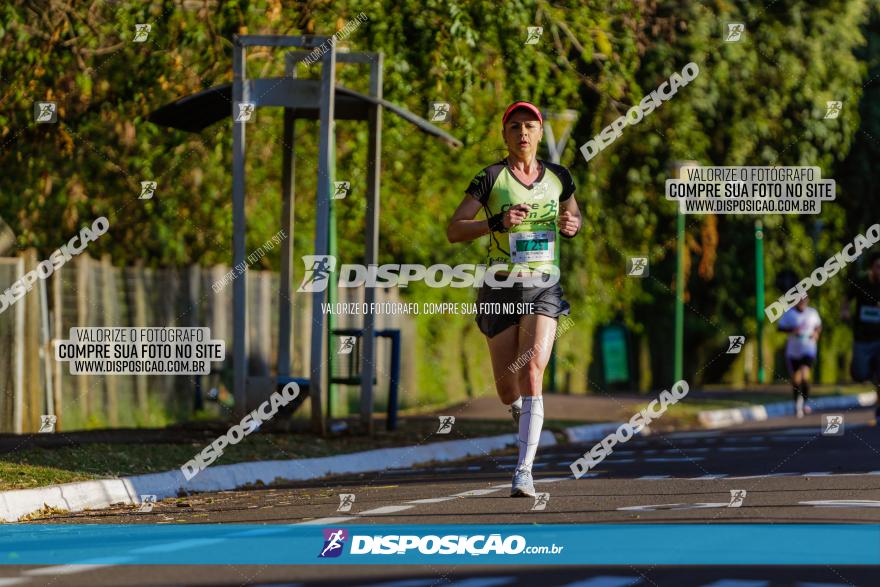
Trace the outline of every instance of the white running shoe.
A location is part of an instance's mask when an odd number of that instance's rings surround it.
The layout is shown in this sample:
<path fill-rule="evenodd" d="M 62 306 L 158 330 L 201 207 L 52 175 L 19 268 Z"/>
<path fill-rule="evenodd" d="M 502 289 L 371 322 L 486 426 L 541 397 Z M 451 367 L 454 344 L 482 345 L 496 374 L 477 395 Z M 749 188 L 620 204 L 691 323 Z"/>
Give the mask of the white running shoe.
<path fill-rule="evenodd" d="M 535 490 L 531 471 L 524 469 L 517 469 L 514 474 L 512 486 L 511 497 L 535 497 Z"/>
<path fill-rule="evenodd" d="M 797 418 L 804 418 L 804 400 L 802 396 L 798 396 L 796 400 L 796 414 Z"/>

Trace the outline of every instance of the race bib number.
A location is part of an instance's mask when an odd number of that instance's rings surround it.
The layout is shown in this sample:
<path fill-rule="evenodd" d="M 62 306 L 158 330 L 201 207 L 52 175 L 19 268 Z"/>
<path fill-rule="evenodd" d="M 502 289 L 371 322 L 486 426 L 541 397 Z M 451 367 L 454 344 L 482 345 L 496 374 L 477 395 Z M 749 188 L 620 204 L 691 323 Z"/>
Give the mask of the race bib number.
<path fill-rule="evenodd" d="M 862 306 L 860 312 L 860 321 L 864 323 L 871 323 L 873 324 L 880 323 L 880 307 L 874 306 Z"/>
<path fill-rule="evenodd" d="M 509 237 L 511 256 L 511 260 L 515 263 L 525 263 L 537 261 L 553 261 L 555 250 L 555 231 L 539 231 L 537 232 L 515 232 L 509 233 Z"/>

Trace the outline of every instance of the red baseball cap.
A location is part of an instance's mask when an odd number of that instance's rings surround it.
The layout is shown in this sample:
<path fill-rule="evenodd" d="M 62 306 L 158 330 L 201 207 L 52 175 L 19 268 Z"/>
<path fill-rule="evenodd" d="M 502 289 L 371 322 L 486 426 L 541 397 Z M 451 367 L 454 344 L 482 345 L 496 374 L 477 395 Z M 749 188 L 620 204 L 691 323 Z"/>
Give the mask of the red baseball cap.
<path fill-rule="evenodd" d="M 528 102 L 523 101 L 519 101 L 510 105 L 506 110 L 502 118 L 502 124 L 506 124 L 507 120 L 514 111 L 518 109 L 523 108 L 535 114 L 541 123 L 543 124 L 543 118 L 539 109 L 534 105 Z"/>

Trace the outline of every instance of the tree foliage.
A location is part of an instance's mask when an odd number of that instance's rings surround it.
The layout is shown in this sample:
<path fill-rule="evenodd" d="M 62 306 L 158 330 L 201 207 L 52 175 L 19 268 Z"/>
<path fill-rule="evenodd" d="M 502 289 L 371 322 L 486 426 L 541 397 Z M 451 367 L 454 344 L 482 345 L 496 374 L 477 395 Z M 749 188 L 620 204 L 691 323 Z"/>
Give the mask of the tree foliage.
<path fill-rule="evenodd" d="M 562 162 L 572 169 L 586 221 L 585 237 L 564 244 L 565 285 L 585 332 L 563 350 L 570 367 L 588 356 L 591 328 L 620 316 L 652 344 L 657 385 L 669 380 L 667 350 L 674 293 L 675 207 L 662 196 L 671 161 L 685 158 L 718 165 L 817 165 L 838 181 L 838 202 L 824 206 L 818 251 L 812 246 L 813 217 L 763 217 L 769 283 L 783 267 L 805 275 L 818 255 L 830 254 L 877 214 L 877 159 L 880 136 L 877 56 L 878 14 L 865 0 L 798 0 L 770 3 L 741 0 L 583 0 L 490 2 L 486 0 L 247 1 L 189 0 L 146 3 L 12 0 L 0 8 L 0 69 L 3 107 L 0 111 L 0 213 L 16 232 L 19 245 L 49 252 L 97 215 L 110 217 L 112 238 L 96 242 L 91 254 L 111 253 L 117 265 L 142 260 L 156 266 L 231 262 L 231 122 L 225 121 L 194 135 L 158 127 L 145 120 L 151 111 L 172 100 L 231 80 L 231 37 L 235 34 L 333 34 L 363 11 L 368 20 L 339 46 L 385 53 L 384 97 L 426 117 L 431 101 L 452 103 L 450 131 L 466 145 L 455 152 L 386 112 L 384 129 L 381 240 L 382 262 L 450 263 L 481 261 L 484 244 L 452 245 L 446 243 L 444 225 L 474 173 L 504 155 L 499 115 L 514 99 L 532 100 L 548 110 L 576 109 L 581 114 Z M 687 217 L 687 339 L 690 371 L 699 378 L 721 379 L 728 364 L 703 370 L 728 334 L 754 333 L 753 216 Z M 280 228 L 280 153 L 283 139 L 280 111 L 260 110 L 248 131 L 248 249 L 252 251 Z M 337 205 L 341 257 L 347 263 L 361 260 L 367 144 L 366 125 L 341 121 L 337 124 L 337 178 L 351 181 L 351 196 Z M 699 64 L 700 76 L 586 165 L 576 148 L 690 61 Z M 295 252 L 306 255 L 312 249 L 317 145 L 317 123 L 299 122 L 297 140 Z M 283 75 L 282 52 L 257 48 L 247 56 L 250 76 Z M 651 279 L 637 281 L 623 276 L 626 255 L 644 251 L 651 258 Z M 339 84 L 366 92 L 368 72 L 355 65 L 340 65 Z M 33 103 L 44 100 L 58 101 L 58 124 L 33 124 Z M 723 42 L 724 22 L 746 22 L 746 38 L 740 43 Z M 839 119 L 823 120 L 825 101 L 842 100 L 846 106 Z M 137 200 L 142 180 L 158 181 L 154 200 Z M 147 43 L 131 42 L 137 22 L 153 25 Z M 545 27 L 539 44 L 524 45 L 528 26 Z M 418 290 L 419 295 L 468 298 L 468 292 Z M 843 283 L 828 283 L 822 297 L 838 298 Z M 317 75 L 316 65 L 299 70 L 299 76 Z M 278 258 L 265 257 L 265 267 L 277 267 Z"/>

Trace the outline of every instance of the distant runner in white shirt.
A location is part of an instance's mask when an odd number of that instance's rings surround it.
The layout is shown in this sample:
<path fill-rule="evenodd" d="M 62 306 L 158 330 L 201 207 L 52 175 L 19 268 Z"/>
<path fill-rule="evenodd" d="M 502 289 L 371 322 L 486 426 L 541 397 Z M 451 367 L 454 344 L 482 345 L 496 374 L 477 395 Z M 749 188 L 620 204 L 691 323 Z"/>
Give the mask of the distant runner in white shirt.
<path fill-rule="evenodd" d="M 805 295 L 796 306 L 786 311 L 779 322 L 779 330 L 789 333 L 785 351 L 786 363 L 792 384 L 797 417 L 801 418 L 806 413 L 810 413 L 811 409 L 806 404 L 808 399 L 811 370 L 817 355 L 817 344 L 821 330 L 821 320 L 817 311 L 812 307 L 808 306 L 809 298 Z"/>

